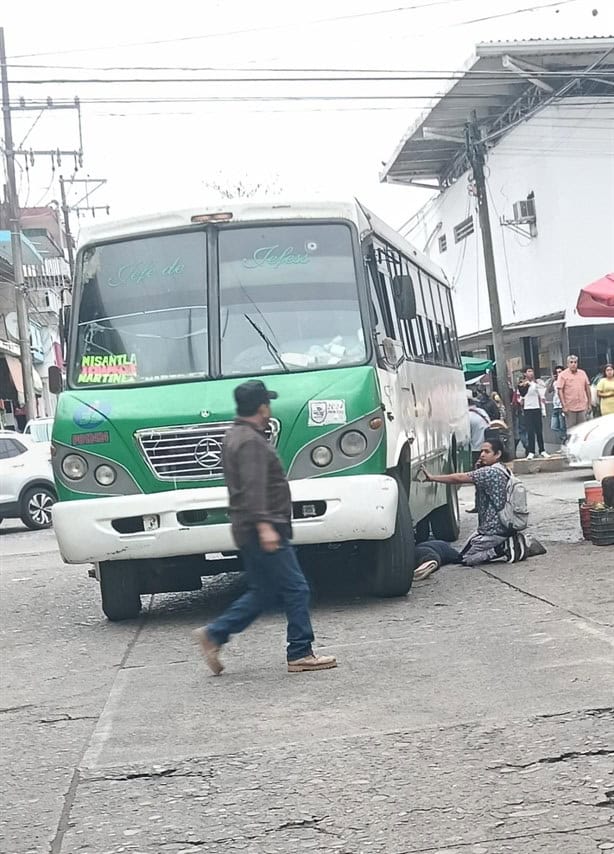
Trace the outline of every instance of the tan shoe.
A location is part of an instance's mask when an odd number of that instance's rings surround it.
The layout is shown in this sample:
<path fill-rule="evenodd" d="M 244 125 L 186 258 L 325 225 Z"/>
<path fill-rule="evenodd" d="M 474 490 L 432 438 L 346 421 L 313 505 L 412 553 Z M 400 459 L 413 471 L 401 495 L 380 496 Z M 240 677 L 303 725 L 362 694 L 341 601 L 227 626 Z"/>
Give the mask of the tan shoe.
<path fill-rule="evenodd" d="M 200 645 L 207 664 L 215 676 L 219 676 L 225 668 L 219 659 L 218 654 L 220 650 L 220 646 L 214 643 L 211 638 L 206 627 L 202 627 L 194 631 L 193 635 L 195 639 Z"/>
<path fill-rule="evenodd" d="M 414 581 L 420 581 L 425 579 L 439 568 L 439 563 L 435 560 L 427 560 L 417 567 L 414 573 Z"/>
<path fill-rule="evenodd" d="M 313 653 L 299 659 L 288 661 L 288 672 L 303 672 L 329 669 L 337 667 L 337 662 L 335 656 L 317 656 Z"/>

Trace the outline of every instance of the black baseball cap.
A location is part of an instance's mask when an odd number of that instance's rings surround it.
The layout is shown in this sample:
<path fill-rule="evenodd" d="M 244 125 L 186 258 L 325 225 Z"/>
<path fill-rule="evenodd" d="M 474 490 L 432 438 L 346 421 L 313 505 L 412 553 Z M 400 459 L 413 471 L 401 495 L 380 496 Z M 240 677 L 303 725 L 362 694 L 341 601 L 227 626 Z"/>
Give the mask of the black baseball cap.
<path fill-rule="evenodd" d="M 234 395 L 237 406 L 237 413 L 241 416 L 250 416 L 255 414 L 260 406 L 278 398 L 278 392 L 268 390 L 262 381 L 256 380 L 250 380 L 238 386 L 234 389 Z"/>

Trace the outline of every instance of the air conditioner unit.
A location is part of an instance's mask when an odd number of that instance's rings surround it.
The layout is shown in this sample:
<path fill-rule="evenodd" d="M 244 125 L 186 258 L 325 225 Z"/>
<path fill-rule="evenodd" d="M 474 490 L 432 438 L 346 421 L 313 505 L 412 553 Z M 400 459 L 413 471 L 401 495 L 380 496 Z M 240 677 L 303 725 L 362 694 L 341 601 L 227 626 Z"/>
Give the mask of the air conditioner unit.
<path fill-rule="evenodd" d="M 527 199 L 515 202 L 513 205 L 513 221 L 516 223 L 536 223 L 536 215 L 535 202 L 534 198 L 527 198 Z"/>

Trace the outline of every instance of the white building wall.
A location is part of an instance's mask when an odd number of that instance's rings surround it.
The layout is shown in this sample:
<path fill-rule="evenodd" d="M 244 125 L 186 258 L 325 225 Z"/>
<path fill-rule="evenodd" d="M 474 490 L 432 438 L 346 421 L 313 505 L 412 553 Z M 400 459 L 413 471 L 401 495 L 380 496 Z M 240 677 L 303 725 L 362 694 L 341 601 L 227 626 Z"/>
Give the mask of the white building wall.
<path fill-rule="evenodd" d="M 509 132 L 489 154 L 487 164 L 490 212 L 503 323 L 508 324 L 563 310 L 575 303 L 580 287 L 614 270 L 614 99 L 584 98 L 571 99 L 547 108 Z M 491 326 L 475 197 L 468 193 L 468 173 L 426 206 L 408 238 L 421 249 L 440 221 L 443 225 L 430 244 L 428 255 L 443 268 L 454 287 L 454 301 L 459 332 L 462 336 Z M 535 238 L 524 237 L 499 224 L 500 215 L 512 219 L 512 205 L 534 191 L 538 232 Z M 472 212 L 476 221 L 474 233 L 456 245 L 452 228 Z M 445 233 L 448 251 L 440 252 L 437 238 Z"/>

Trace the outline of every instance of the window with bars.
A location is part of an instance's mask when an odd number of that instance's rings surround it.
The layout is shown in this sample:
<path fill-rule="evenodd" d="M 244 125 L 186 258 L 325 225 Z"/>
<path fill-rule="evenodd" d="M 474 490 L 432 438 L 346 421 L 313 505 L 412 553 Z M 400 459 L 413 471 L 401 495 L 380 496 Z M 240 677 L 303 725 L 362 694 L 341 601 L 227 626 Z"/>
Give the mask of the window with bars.
<path fill-rule="evenodd" d="M 445 234 L 439 237 L 438 240 L 439 252 L 442 253 L 446 251 L 447 249 L 447 238 Z"/>

